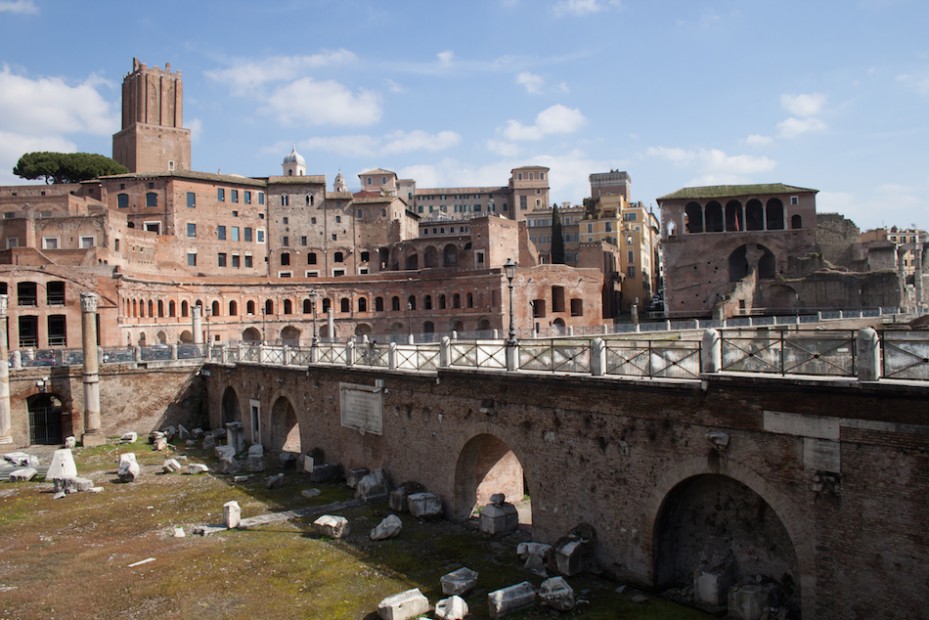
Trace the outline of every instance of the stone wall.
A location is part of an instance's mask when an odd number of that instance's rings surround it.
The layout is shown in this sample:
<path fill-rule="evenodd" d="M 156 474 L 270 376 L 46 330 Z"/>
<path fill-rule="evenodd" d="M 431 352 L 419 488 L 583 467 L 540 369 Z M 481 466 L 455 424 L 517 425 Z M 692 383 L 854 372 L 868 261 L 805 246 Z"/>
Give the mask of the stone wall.
<path fill-rule="evenodd" d="M 671 383 L 504 373 L 445 371 L 429 376 L 335 368 L 293 370 L 213 366 L 208 383 L 210 419 L 216 424 L 231 413 L 247 423 L 250 399 L 260 403 L 263 429 L 273 428 L 272 412 L 294 408 L 303 451 L 321 447 L 328 461 L 351 467 L 384 467 L 395 483 L 415 479 L 442 496 L 448 515 L 464 517 L 476 501 L 483 470 L 474 465 L 503 441 L 522 467 L 531 501 L 533 537 L 550 543 L 583 521 L 598 532 L 598 558 L 609 574 L 652 586 L 671 563 L 669 584 L 693 570 L 702 539 L 712 534 L 732 541 L 736 551 L 747 554 L 760 518 L 769 521 L 768 547 L 753 546 L 750 553 L 770 555 L 743 562 L 743 571 L 768 571 L 773 579 L 793 584 L 805 618 L 862 617 L 921 618 L 923 585 L 929 578 L 925 516 L 929 507 L 929 429 L 923 419 L 926 387 L 710 376 L 701 382 Z M 340 421 L 339 382 L 380 387 L 384 427 L 381 435 L 344 428 Z M 700 519 L 666 517 L 674 504 L 687 506 Z M 660 546 L 670 535 L 689 541 L 680 552 Z M 728 445 L 707 440 L 708 432 L 726 432 Z M 693 480 L 700 480 L 701 493 L 688 493 Z"/>

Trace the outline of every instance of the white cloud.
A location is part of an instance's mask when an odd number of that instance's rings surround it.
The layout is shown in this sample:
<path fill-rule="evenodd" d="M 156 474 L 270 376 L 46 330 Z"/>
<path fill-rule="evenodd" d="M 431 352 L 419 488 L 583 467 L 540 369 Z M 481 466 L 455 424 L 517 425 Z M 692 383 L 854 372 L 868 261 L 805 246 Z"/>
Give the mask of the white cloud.
<path fill-rule="evenodd" d="M 586 119 L 577 108 L 569 108 L 560 104 L 556 104 L 537 114 L 534 125 L 525 125 L 515 120 L 508 120 L 503 132 L 505 139 L 516 141 L 534 141 L 542 139 L 545 135 L 574 133 L 586 123 Z"/>
<path fill-rule="evenodd" d="M 323 125 L 327 124 L 360 126 L 374 124 L 380 120 L 382 112 L 380 96 L 372 91 L 360 90 L 354 93 L 340 83 L 333 81 L 319 81 L 306 77 L 292 82 L 277 89 L 265 102 L 265 108 L 283 124 Z"/>
<path fill-rule="evenodd" d="M 240 62 L 226 68 L 206 72 L 207 78 L 229 85 L 234 94 L 243 95 L 252 92 L 269 83 L 290 81 L 300 77 L 310 70 L 336 65 L 342 65 L 354 62 L 358 59 L 353 52 L 343 49 L 324 51 L 318 54 L 295 56 L 275 56 L 256 61 Z"/>
<path fill-rule="evenodd" d="M 454 52 L 449 50 L 445 50 L 438 53 L 437 58 L 440 64 L 444 66 L 448 66 L 453 62 L 454 58 Z"/>
<path fill-rule="evenodd" d="M 688 184 L 697 185 L 735 184 L 751 182 L 760 173 L 771 171 L 777 166 L 777 162 L 767 157 L 760 157 L 749 155 L 729 155 L 718 149 L 685 149 L 677 147 L 652 147 L 646 150 L 647 155 L 664 159 L 679 167 L 692 168 L 696 176 Z"/>
<path fill-rule="evenodd" d="M 779 135 L 786 138 L 793 138 L 805 134 L 819 132 L 826 129 L 826 125 L 822 120 L 815 118 L 795 118 L 791 117 L 777 124 Z"/>
<path fill-rule="evenodd" d="M 4 1 L 0 1 L 0 13 L 34 14 L 38 14 L 39 10 L 38 7 L 33 0 L 8 0 Z"/>
<path fill-rule="evenodd" d="M 584 16 L 598 13 L 621 5 L 620 0 L 560 0 L 553 6 L 553 11 L 557 16 L 566 15 Z"/>
<path fill-rule="evenodd" d="M 915 92 L 922 97 L 929 97 L 929 73 L 925 73 L 921 75 L 909 74 L 901 74 L 896 76 L 895 80 Z"/>
<path fill-rule="evenodd" d="M 443 131 L 433 134 L 419 130 L 407 132 L 398 131 L 387 134 L 385 143 L 381 149 L 381 154 L 394 154 L 415 151 L 439 151 L 451 148 L 458 145 L 461 139 L 459 134 L 453 131 Z"/>
<path fill-rule="evenodd" d="M 390 79 L 386 80 L 389 92 L 396 94 L 402 94 L 406 92 L 406 88 L 400 84 Z"/>
<path fill-rule="evenodd" d="M 774 141 L 770 136 L 755 134 L 750 134 L 745 140 L 746 143 L 751 146 L 765 146 L 770 144 Z"/>
<path fill-rule="evenodd" d="M 541 76 L 528 72 L 520 72 L 516 77 L 516 83 L 524 87 L 529 94 L 540 94 L 544 81 Z"/>
<path fill-rule="evenodd" d="M 318 137 L 302 142 L 299 146 L 315 151 L 322 151 L 356 157 L 379 157 L 411 152 L 437 152 L 458 146 L 461 139 L 458 133 L 449 130 L 432 133 L 420 130 L 413 130 L 408 132 L 400 131 L 392 132 L 380 137 L 365 135 L 355 135 L 324 137 Z M 281 150 L 276 147 L 274 152 Z"/>
<path fill-rule="evenodd" d="M 72 133 L 88 133 L 98 135 L 110 135 L 119 129 L 119 116 L 111 111 L 109 103 L 97 90 L 108 83 L 92 75 L 80 84 L 72 85 L 57 77 L 33 79 L 12 73 L 7 65 L 0 73 L 0 129 L 22 134 L 45 135 Z"/>
<path fill-rule="evenodd" d="M 519 152 L 519 147 L 511 142 L 501 141 L 491 139 L 486 141 L 485 145 L 487 150 L 502 157 L 515 157 Z"/>
<path fill-rule="evenodd" d="M 811 93 L 807 94 L 785 94 L 781 95 L 781 103 L 784 108 L 794 116 L 806 117 L 815 116 L 821 113 L 826 102 L 826 96 L 821 93 Z"/>

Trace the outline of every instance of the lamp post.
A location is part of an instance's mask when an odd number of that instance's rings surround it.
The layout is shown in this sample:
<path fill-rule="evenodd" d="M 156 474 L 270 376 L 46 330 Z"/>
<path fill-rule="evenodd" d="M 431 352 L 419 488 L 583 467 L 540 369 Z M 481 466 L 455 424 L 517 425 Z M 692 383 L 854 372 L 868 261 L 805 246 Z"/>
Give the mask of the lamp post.
<path fill-rule="evenodd" d="M 206 345 L 205 354 L 208 361 L 210 360 L 211 354 L 211 341 L 210 324 L 210 320 L 212 313 L 211 308 L 205 308 L 204 312 L 206 321 L 206 338 L 207 342 Z"/>
<path fill-rule="evenodd" d="M 262 325 L 261 342 L 262 345 L 266 344 L 266 329 L 265 320 L 266 308 L 262 305 L 261 312 Z"/>
<path fill-rule="evenodd" d="M 316 315 L 316 302 L 318 295 L 317 289 L 310 289 L 309 294 L 312 318 L 312 329 L 313 327 L 311 346 L 314 349 L 318 348 L 317 316 Z"/>
<path fill-rule="evenodd" d="M 509 296 L 509 327 L 508 338 L 506 342 L 506 347 L 515 347 L 517 343 L 514 320 L 513 291 L 513 280 L 515 276 L 517 264 L 509 257 L 503 267 L 508 282 Z"/>
<path fill-rule="evenodd" d="M 412 328 L 412 323 L 411 314 L 413 307 L 412 301 L 408 301 L 407 304 L 408 331 L 408 341 L 411 345 L 413 341 Z"/>

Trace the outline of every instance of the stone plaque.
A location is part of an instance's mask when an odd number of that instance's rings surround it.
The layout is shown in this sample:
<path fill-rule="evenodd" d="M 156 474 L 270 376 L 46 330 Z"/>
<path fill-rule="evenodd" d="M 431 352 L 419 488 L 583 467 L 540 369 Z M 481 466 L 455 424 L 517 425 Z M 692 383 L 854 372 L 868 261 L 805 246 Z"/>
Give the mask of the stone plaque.
<path fill-rule="evenodd" d="M 364 433 L 371 433 L 382 436 L 383 397 L 381 388 L 367 385 L 340 383 L 340 397 L 341 425 L 346 428 L 356 429 Z"/>

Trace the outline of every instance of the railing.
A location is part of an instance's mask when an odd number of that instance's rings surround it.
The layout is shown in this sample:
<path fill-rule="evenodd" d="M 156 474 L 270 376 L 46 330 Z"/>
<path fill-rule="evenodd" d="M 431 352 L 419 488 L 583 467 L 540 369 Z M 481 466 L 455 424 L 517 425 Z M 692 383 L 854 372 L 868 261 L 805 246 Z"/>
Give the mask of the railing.
<path fill-rule="evenodd" d="M 721 333 L 722 371 L 736 372 L 831 376 L 856 376 L 856 331 L 817 331 L 811 332 L 771 331 L 756 331 L 747 334 L 742 331 L 723 331 Z"/>
<path fill-rule="evenodd" d="M 235 346 L 165 345 L 102 350 L 102 364 L 129 363 L 162 366 L 184 363 L 200 364 L 206 361 L 228 364 L 244 363 L 291 367 L 338 366 L 434 373 L 441 368 L 548 373 L 565 375 L 697 381 L 712 373 L 748 373 L 766 375 L 853 378 L 863 381 L 894 380 L 929 381 L 929 333 L 922 331 L 885 331 L 880 334 L 869 328 L 861 331 L 804 329 L 796 325 L 779 329 L 738 329 L 704 330 L 699 341 L 693 331 L 638 333 L 632 337 L 562 338 L 520 341 L 509 347 L 504 340 L 454 340 L 444 337 L 441 343 L 319 343 L 315 348 L 241 343 Z M 46 349 L 12 353 L 11 367 L 82 365 L 82 350 Z"/>

